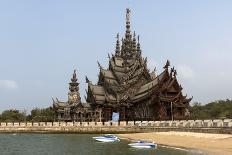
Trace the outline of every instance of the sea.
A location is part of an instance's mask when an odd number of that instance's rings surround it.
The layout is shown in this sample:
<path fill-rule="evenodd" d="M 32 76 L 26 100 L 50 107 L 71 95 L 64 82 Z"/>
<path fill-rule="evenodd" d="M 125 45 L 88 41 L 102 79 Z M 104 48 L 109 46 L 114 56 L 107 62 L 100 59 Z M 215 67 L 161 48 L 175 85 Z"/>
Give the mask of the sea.
<path fill-rule="evenodd" d="M 119 142 L 107 143 L 97 142 L 91 137 L 100 135 L 88 134 L 32 134 L 16 133 L 14 134 L 0 134 L 0 155 L 188 155 L 199 154 L 193 151 L 182 149 L 165 147 L 163 146 L 159 146 L 155 149 L 138 149 L 132 148 L 127 145 L 131 142 L 123 139 Z"/>

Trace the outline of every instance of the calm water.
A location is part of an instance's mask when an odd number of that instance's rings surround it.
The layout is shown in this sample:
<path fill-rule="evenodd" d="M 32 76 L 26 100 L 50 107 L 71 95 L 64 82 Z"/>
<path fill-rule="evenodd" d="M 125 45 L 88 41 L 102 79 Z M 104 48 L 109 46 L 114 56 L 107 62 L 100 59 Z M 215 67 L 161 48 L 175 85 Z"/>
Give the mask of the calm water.
<path fill-rule="evenodd" d="M 133 149 L 128 146 L 129 141 L 123 140 L 119 142 L 111 143 L 102 143 L 94 141 L 92 137 L 97 135 L 79 134 L 15 134 L 17 135 L 11 134 L 0 134 L 0 154 L 3 155 L 7 154 L 18 155 L 77 155 L 155 155 L 184 155 L 195 154 L 189 152 L 176 150 L 167 148 L 163 148 L 158 146 L 158 149 L 146 149 L 148 150 L 140 149 Z"/>

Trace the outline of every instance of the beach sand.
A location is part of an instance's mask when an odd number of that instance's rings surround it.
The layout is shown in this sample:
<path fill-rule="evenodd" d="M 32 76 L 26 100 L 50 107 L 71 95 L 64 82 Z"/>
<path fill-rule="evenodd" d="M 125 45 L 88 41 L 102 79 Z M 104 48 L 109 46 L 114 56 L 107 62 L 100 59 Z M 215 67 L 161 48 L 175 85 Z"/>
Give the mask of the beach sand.
<path fill-rule="evenodd" d="M 192 150 L 200 150 L 203 154 L 216 155 L 232 155 L 232 135 L 228 134 L 216 134 L 204 133 L 184 132 L 175 132 L 172 131 L 168 132 L 157 132 L 143 133 L 123 134 L 118 134 L 119 137 L 124 138 L 131 140 L 141 140 L 154 141 L 159 144 L 162 145 L 184 148 Z"/>

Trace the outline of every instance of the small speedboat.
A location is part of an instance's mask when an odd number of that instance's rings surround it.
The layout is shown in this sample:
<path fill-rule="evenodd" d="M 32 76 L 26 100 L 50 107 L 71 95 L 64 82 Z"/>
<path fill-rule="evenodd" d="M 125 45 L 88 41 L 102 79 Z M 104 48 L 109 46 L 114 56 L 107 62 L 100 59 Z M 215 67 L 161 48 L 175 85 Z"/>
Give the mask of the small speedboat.
<path fill-rule="evenodd" d="M 151 142 L 137 141 L 138 142 L 127 144 L 130 146 L 134 148 L 157 148 L 157 144 L 155 142 Z"/>
<path fill-rule="evenodd" d="M 120 140 L 117 136 L 113 135 L 107 135 L 103 136 L 93 137 L 93 139 L 97 140 L 95 141 L 104 142 L 111 142 L 120 141 Z"/>

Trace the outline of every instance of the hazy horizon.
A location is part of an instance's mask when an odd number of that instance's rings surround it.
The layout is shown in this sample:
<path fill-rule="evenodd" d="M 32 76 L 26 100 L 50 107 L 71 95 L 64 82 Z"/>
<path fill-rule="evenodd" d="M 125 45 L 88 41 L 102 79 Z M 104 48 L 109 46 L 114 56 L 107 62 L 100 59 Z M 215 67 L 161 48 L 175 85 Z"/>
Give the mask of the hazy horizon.
<path fill-rule="evenodd" d="M 80 92 L 83 102 L 87 85 L 85 81 L 86 74 L 92 82 L 96 84 L 99 72 L 97 61 L 98 60 L 104 68 L 108 68 L 108 53 L 113 53 L 115 49 L 116 35 L 119 32 L 120 38 L 124 35 L 125 29 L 125 12 L 128 7 L 131 9 L 131 20 L 132 30 L 139 34 L 143 57 L 147 57 L 149 69 L 153 70 L 156 66 L 157 74 L 161 73 L 166 60 L 169 59 L 171 63 L 177 70 L 177 77 L 183 88 L 184 95 L 187 93 L 189 97 L 193 96 L 193 102 L 207 103 L 216 100 L 232 98 L 230 91 L 232 87 L 232 70 L 228 67 L 232 66 L 232 46 L 231 42 L 232 38 L 232 13 L 231 9 L 232 5 L 232 1 L 226 0 L 221 1 L 207 0 L 186 1 L 182 0 L 173 1 L 169 0 L 163 1 L 124 1 L 120 2 L 110 1 L 99 1 L 95 2 L 87 1 L 82 2 L 78 1 L 32 1 L 26 0 L 22 1 L 11 0 L 9 1 L 0 1 L 0 56 L 0 111 L 14 108 L 22 110 L 25 109 L 30 110 L 36 107 L 47 107 L 52 105 L 52 97 L 56 97 L 63 101 L 67 101 L 68 85 L 74 69 L 77 69 L 78 82 L 80 83 Z"/>

